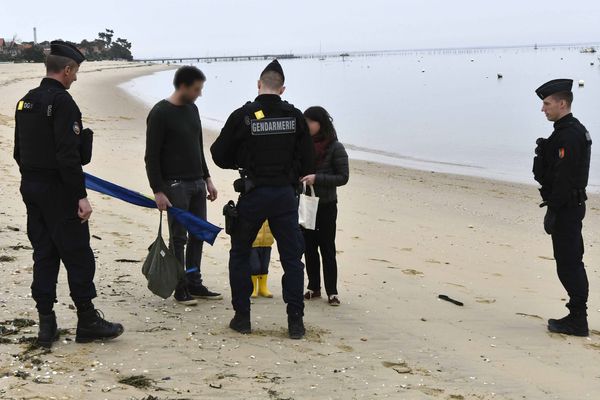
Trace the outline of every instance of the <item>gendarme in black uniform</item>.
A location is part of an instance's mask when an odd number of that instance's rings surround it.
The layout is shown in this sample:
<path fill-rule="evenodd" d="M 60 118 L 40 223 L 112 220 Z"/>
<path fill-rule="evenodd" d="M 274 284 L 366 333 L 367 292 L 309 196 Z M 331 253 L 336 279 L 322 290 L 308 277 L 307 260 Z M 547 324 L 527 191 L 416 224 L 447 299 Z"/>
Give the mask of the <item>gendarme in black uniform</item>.
<path fill-rule="evenodd" d="M 256 99 L 232 113 L 211 149 L 214 162 L 221 168 L 241 170 L 244 178 L 237 182 L 236 189 L 242 192 L 237 208 L 239 216 L 235 227 L 231 233 L 231 246 L 229 266 L 232 301 L 236 314 L 230 326 L 239 332 L 250 333 L 250 298 L 253 287 L 251 279 L 250 260 L 251 246 L 262 224 L 268 219 L 273 235 L 276 239 L 284 272 L 282 283 L 284 300 L 287 304 L 287 308 L 290 337 L 298 339 L 305 333 L 302 319 L 304 307 L 303 290 L 304 266 L 301 260 L 305 248 L 298 222 L 298 205 L 296 190 L 300 177 L 314 172 L 314 149 L 304 117 L 300 111 L 274 94 L 261 94 Z M 261 73 L 261 80 L 265 73 L 274 72 L 280 74 L 282 83 L 284 75 L 280 64 L 275 60 Z"/>
<path fill-rule="evenodd" d="M 56 285 L 61 260 L 66 267 L 71 296 L 78 310 L 77 342 L 82 342 L 119 336 L 123 330 L 121 325 L 108 323 L 99 316 L 92 303 L 92 299 L 96 297 L 94 282 L 95 264 L 94 255 L 90 246 L 89 224 L 78 217 L 79 200 L 87 197 L 82 166 L 90 162 L 92 151 L 92 130 L 82 128 L 81 112 L 63 84 L 58 80 L 46 76 L 37 88 L 29 91 L 16 105 L 14 156 L 22 176 L 20 191 L 27 209 L 27 232 L 33 248 L 34 265 L 33 270 L 32 296 L 36 303 L 40 319 L 40 331 L 38 339 L 41 345 L 48 347 L 59 337 L 52 305 L 56 302 Z M 85 60 L 83 56 L 74 46 L 64 42 L 52 41 L 50 56 L 74 61 L 78 65 Z M 61 76 L 69 67 L 72 74 L 76 74 L 76 65 L 66 65 L 57 76 Z"/>
<path fill-rule="evenodd" d="M 582 223 L 586 210 L 585 202 L 587 198 L 585 189 L 588 183 L 592 143 L 589 131 L 569 112 L 559 120 L 554 122 L 554 131 L 548 139 L 538 138 L 533 170 L 535 179 L 541 184 L 540 192 L 544 203 L 548 208 L 544 223 L 545 231 L 552 236 L 554 254 L 559 278 L 570 298 L 567 304 L 571 314 L 561 320 L 549 319 L 548 324 L 549 331 L 584 336 L 588 335 L 587 315 L 588 281 L 583 261 L 584 247 L 582 235 Z M 571 92 L 572 80 L 552 80 L 535 91 L 542 100 L 549 96 L 562 92 Z"/>

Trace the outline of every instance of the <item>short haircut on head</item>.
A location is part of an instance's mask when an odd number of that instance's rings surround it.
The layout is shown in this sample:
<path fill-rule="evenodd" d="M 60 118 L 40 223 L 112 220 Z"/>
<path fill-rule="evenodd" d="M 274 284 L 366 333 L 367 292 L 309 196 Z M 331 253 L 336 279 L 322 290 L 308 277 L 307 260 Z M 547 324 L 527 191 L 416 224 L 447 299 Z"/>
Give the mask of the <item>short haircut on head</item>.
<path fill-rule="evenodd" d="M 564 100 L 567 104 L 570 108 L 571 107 L 573 100 L 574 97 L 572 92 L 570 91 L 561 91 L 563 92 L 558 92 L 551 95 L 555 100 L 559 101 Z"/>
<path fill-rule="evenodd" d="M 266 87 L 272 90 L 278 90 L 282 88 L 284 83 L 284 78 L 278 73 L 274 71 L 267 71 L 261 75 L 260 80 Z"/>
<path fill-rule="evenodd" d="M 183 66 L 178 69 L 175 73 L 173 83 L 177 90 L 181 85 L 190 86 L 197 81 L 206 82 L 206 76 L 201 70 L 194 66 Z"/>
<path fill-rule="evenodd" d="M 77 66 L 77 62 L 72 59 L 67 57 L 55 55 L 48 55 L 45 61 L 46 69 L 48 73 L 59 73 L 65 69 L 68 65 L 73 67 Z"/>

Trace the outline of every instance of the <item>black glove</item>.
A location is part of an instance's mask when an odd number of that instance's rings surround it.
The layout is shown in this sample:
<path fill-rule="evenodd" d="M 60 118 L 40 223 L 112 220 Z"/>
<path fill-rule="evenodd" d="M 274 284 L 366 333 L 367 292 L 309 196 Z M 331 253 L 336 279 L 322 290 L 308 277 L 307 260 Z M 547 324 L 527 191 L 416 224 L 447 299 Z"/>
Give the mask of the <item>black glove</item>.
<path fill-rule="evenodd" d="M 552 235 L 554 232 L 556 224 L 557 217 L 556 212 L 549 207 L 548 208 L 546 214 L 544 218 L 544 229 L 547 234 Z"/>

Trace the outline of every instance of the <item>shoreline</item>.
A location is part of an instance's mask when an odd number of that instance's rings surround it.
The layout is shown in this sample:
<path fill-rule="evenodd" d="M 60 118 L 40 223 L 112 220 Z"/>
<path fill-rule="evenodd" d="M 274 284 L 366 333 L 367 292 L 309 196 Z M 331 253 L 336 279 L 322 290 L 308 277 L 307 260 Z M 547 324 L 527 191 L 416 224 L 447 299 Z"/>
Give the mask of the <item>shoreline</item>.
<path fill-rule="evenodd" d="M 590 197 L 584 228 L 590 289 L 590 328 L 596 329 L 588 339 L 547 334 L 544 319 L 563 315 L 565 294 L 555 274 L 549 237 L 542 232 L 543 210 L 538 209 L 539 196 L 534 186 L 408 169 L 352 159 L 350 183 L 339 191 L 338 251 L 341 308 L 329 307 L 323 300 L 306 303 L 307 339 L 295 343 L 285 336 L 285 308 L 281 298 L 282 269 L 275 251 L 271 262 L 270 283 L 275 299 L 254 299 L 252 313 L 253 335 L 238 336 L 226 327 L 232 315 L 227 272 L 229 240 L 223 232 L 213 247 L 205 245 L 202 270 L 208 288 L 224 293 L 225 301 L 202 302 L 196 307 L 185 307 L 149 294 L 140 269 L 148 247 L 156 236 L 158 216 L 154 210 L 144 210 L 90 191 L 89 196 L 95 210 L 90 223 L 97 262 L 98 306 L 110 320 L 124 322 L 126 333 L 117 340 L 103 344 L 73 344 L 76 317 L 70 306 L 65 270 L 60 271 L 57 311 L 59 326 L 67 330 L 49 354 L 30 349 L 13 339 L 34 336 L 37 327 L 25 327 L 0 346 L 0 397 L 8 399 L 60 398 L 65 399 L 142 399 L 152 394 L 161 400 L 170 398 L 261 399 L 381 399 L 489 400 L 595 398 L 599 389 L 600 311 L 597 293 L 600 286 L 600 198 Z M 84 123 L 96 132 L 94 160 L 86 171 L 143 193 L 149 192 L 143 163 L 145 119 L 150 107 L 133 99 L 115 83 L 153 68 L 125 70 L 113 69 L 83 75 L 72 91 L 85 116 Z M 0 170 L 6 176 L 0 189 L 0 255 L 8 257 L 0 263 L 4 295 L 0 302 L 0 321 L 37 317 L 29 291 L 32 267 L 25 229 L 25 210 L 18 193 L 18 172 L 12 159 L 14 102 L 37 80 L 34 70 L 11 70 L 15 83 L 3 86 L 0 101 Z M 208 156 L 209 168 L 219 191 L 219 200 L 208 205 L 208 220 L 222 226 L 221 205 L 236 196 L 231 186 L 236 172 L 217 169 Z M 118 382 L 131 375 L 143 375 L 152 380 L 149 388 L 137 388 Z M 463 308 L 436 299 L 442 293 L 465 303 Z M 217 132 L 206 132 L 207 146 Z M 0 85 L 5 70 L 0 64 Z"/>
<path fill-rule="evenodd" d="M 398 153 L 355 145 L 348 142 L 342 141 L 346 146 L 347 150 L 353 162 L 369 162 L 392 167 L 416 171 L 437 173 L 460 177 L 471 177 L 485 181 L 489 180 L 497 182 L 511 183 L 519 185 L 526 185 L 534 188 L 538 186 L 530 172 L 527 176 L 518 174 L 514 171 L 500 171 L 480 165 L 455 162 L 440 161 L 412 156 Z M 201 109 L 201 115 L 205 136 L 214 140 L 225 122 L 220 119 L 204 114 Z M 135 85 L 124 82 L 118 87 L 136 100 L 143 103 L 148 107 L 152 107 L 154 100 L 146 100 L 138 93 Z M 600 196 L 600 186 L 588 185 L 588 195 Z M 531 151 L 533 161 L 533 147 Z M 211 141 L 207 141 L 209 146 Z"/>

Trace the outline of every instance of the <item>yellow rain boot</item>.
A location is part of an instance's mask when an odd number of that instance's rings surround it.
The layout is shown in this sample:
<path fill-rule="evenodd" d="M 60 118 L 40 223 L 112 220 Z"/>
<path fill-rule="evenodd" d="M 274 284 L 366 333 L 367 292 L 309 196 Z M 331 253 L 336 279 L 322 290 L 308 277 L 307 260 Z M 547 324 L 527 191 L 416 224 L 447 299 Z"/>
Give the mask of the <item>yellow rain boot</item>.
<path fill-rule="evenodd" d="M 253 285 L 253 292 L 251 296 L 253 298 L 257 298 L 259 293 L 259 282 L 260 276 L 258 275 L 252 275 L 251 277 Z"/>
<path fill-rule="evenodd" d="M 259 286 L 258 292 L 259 296 L 267 298 L 271 298 L 274 296 L 273 295 L 269 290 L 267 286 L 267 280 L 268 274 L 263 274 L 265 275 L 259 275 L 258 278 L 258 288 Z"/>

